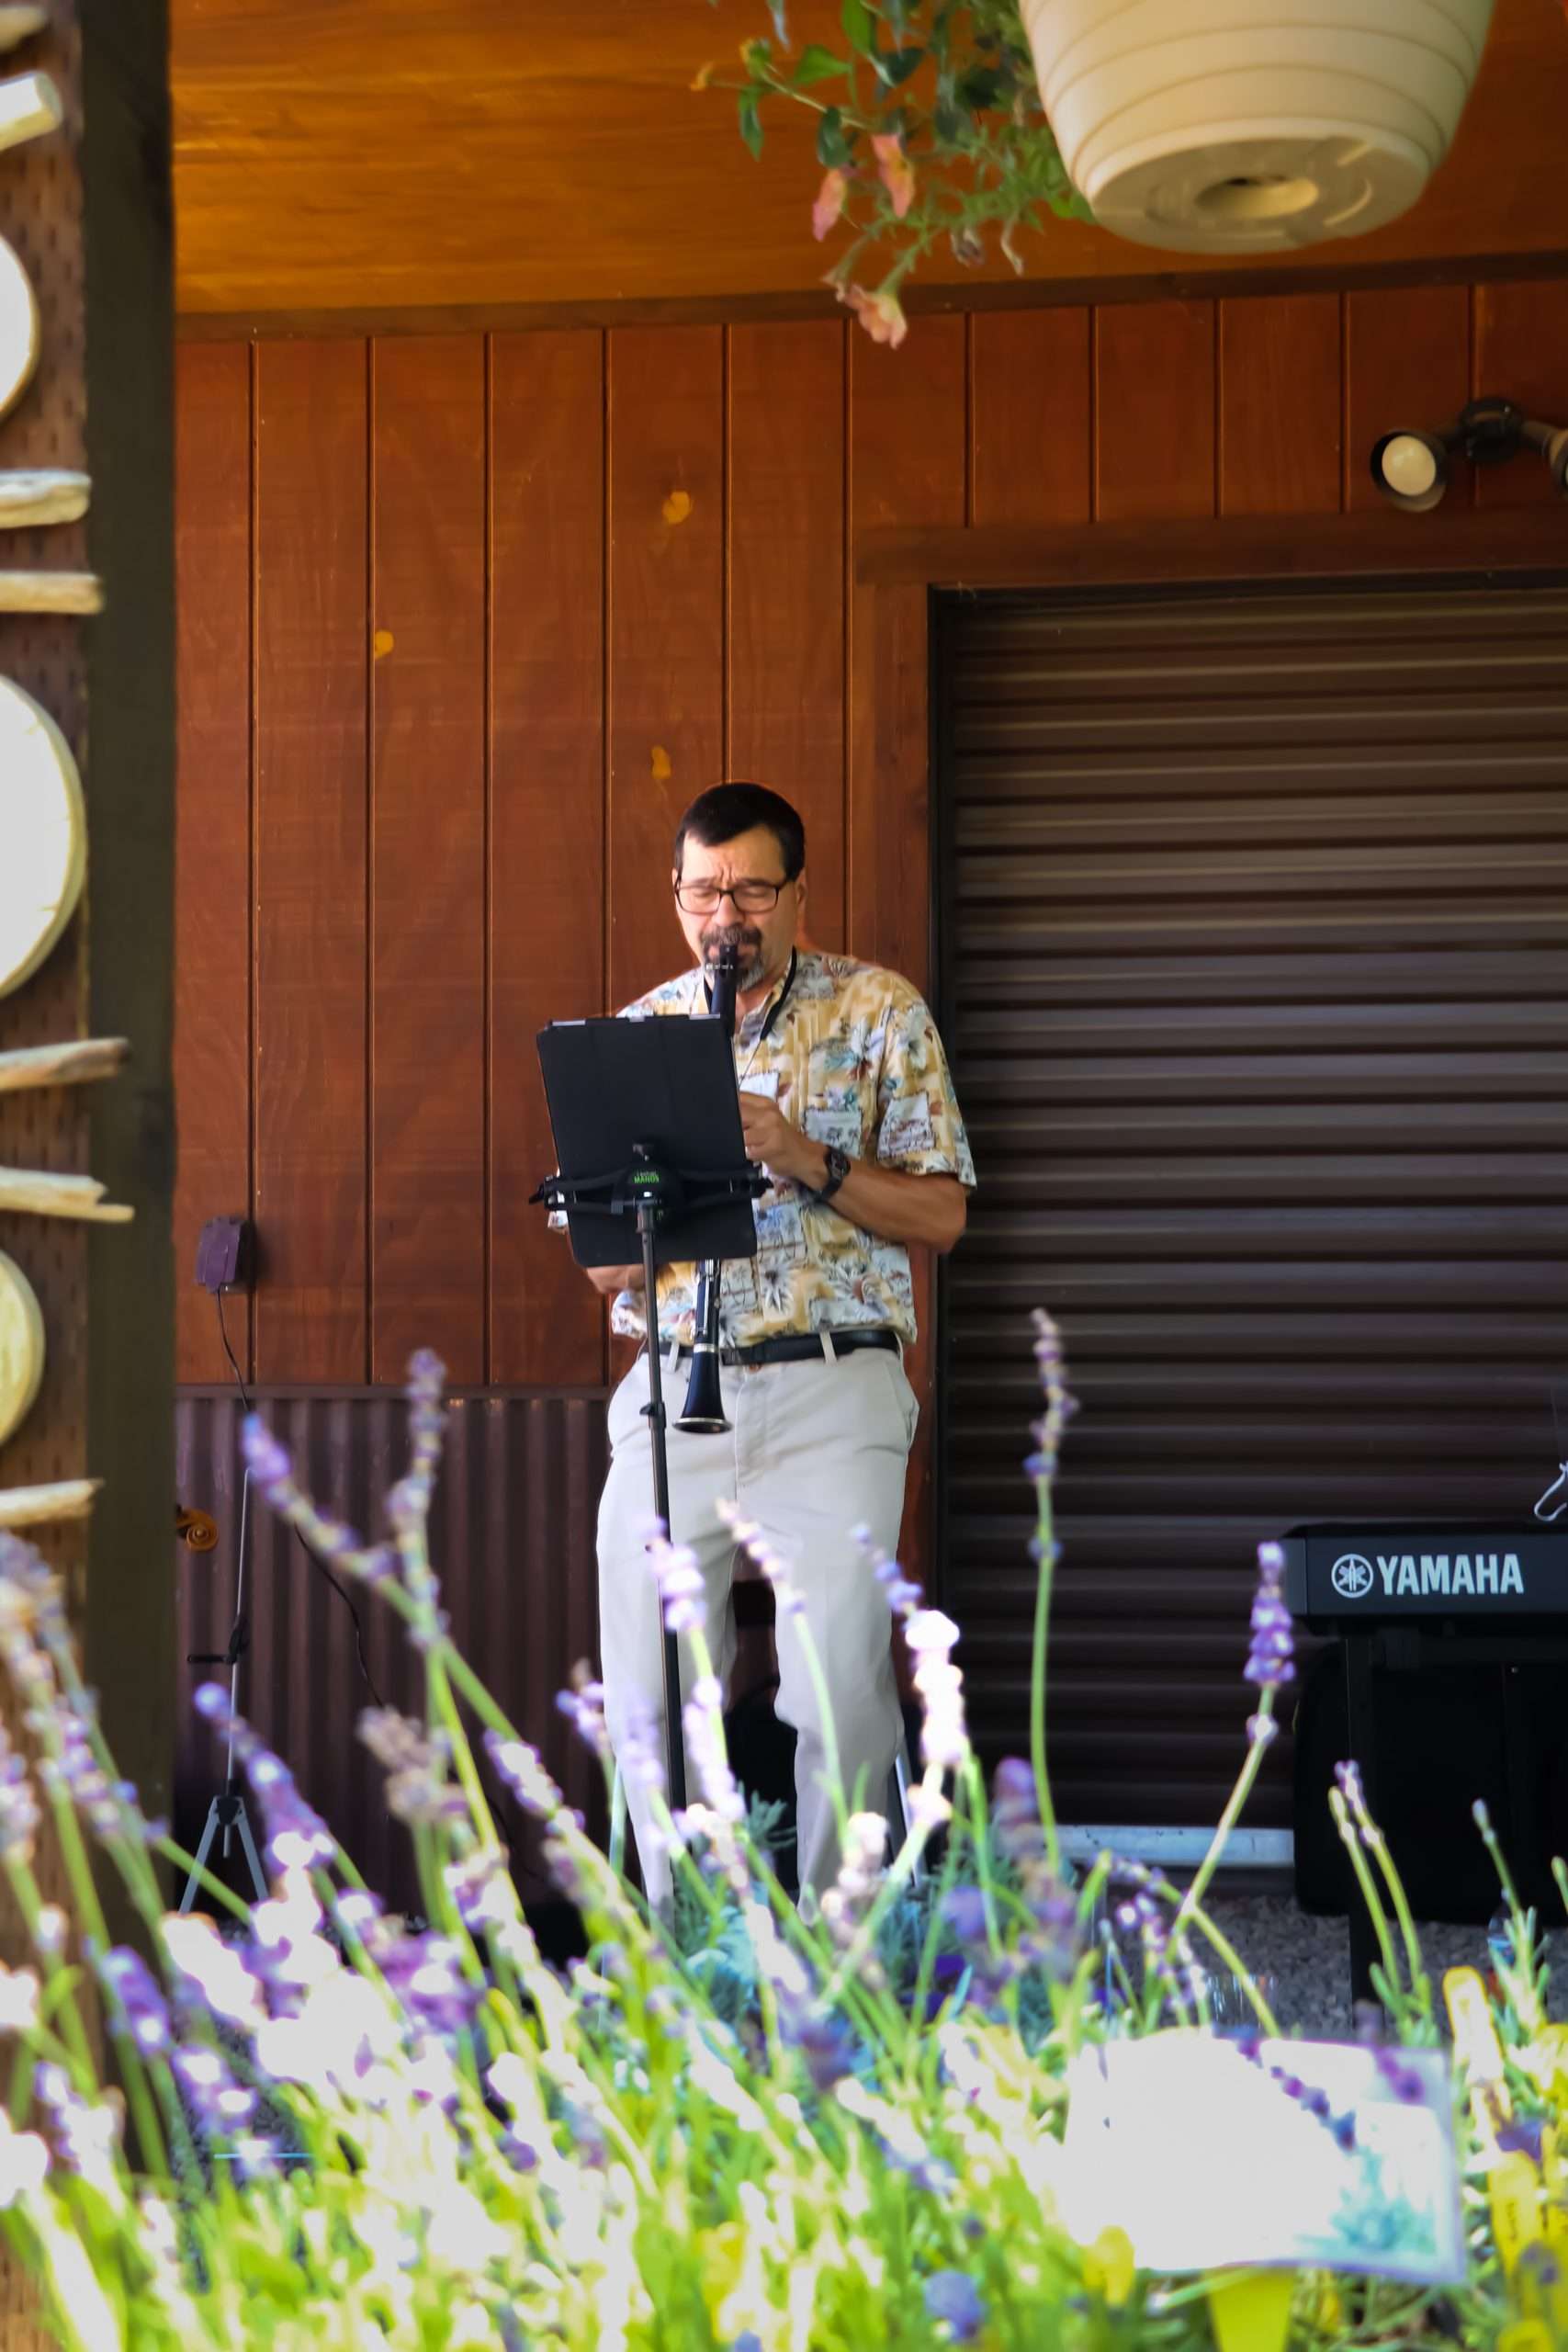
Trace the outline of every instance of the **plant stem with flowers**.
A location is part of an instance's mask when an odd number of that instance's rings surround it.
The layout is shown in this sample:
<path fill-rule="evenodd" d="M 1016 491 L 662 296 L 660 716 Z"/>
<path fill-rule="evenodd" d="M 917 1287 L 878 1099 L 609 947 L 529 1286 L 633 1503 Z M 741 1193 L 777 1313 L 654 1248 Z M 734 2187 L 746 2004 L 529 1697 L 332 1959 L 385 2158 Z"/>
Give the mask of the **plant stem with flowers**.
<path fill-rule="evenodd" d="M 151 2097 L 125 2118 L 74 2013 L 64 1916 L 39 1899 L 29 1859 L 40 1813 L 26 1762 L 0 1741 L 0 1855 L 31 1943 L 34 1966 L 0 1973 L 0 2034 L 12 2040 L 10 2110 L 0 2117 L 0 2228 L 45 2286 L 57 2340 L 82 2352 L 310 2352 L 330 2343 L 412 2352 L 857 2352 L 875 2342 L 931 2352 L 966 2343 L 995 2352 L 1211 2352 L 1200 2289 L 1135 2278 L 1062 2228 L 1062 2131 L 1072 2057 L 1098 2037 L 1207 2015 L 1191 1936 L 1248 1980 L 1201 1900 L 1139 1864 L 1102 1855 L 1079 1888 L 1062 1884 L 1038 1695 L 1030 1760 L 1003 1759 L 987 1797 L 965 1725 L 955 1627 L 886 1561 L 874 1564 L 908 1637 L 924 1722 L 911 1831 L 886 1861 L 881 1820 L 841 1810 L 841 1865 L 813 1924 L 789 1902 L 747 1830 L 685 1558 L 655 1544 L 666 1621 L 694 1638 L 686 1729 L 699 1792 L 679 1816 L 653 1804 L 702 1953 L 682 1946 L 596 1849 L 540 1761 L 451 1645 L 426 1532 L 441 1437 L 441 1367 L 423 1356 L 411 1369 L 412 1466 L 388 1500 L 394 1541 L 371 1546 L 317 1510 L 259 1423 L 246 1432 L 254 1478 L 275 1510 L 395 1609 L 424 1666 L 423 1718 L 367 1710 L 360 1729 L 385 1773 L 389 1808 L 415 1838 L 435 1926 L 417 1935 L 386 1914 L 276 1757 L 210 1685 L 198 1706 L 249 1777 L 273 1886 L 226 1940 L 209 1917 L 165 1914 L 151 1856 L 178 1851 L 118 1781 L 70 1649 L 59 1582 L 15 1539 L 0 1539 L 0 1658 L 21 1699 L 69 1855 L 107 1854 L 143 1915 L 152 1960 L 105 1949 L 95 1890 L 73 1878 L 73 1899 L 129 2086 L 138 2067 Z M 545 1965 L 517 1895 L 467 1728 L 472 1718 L 508 1800 L 541 1826 L 547 1858 L 588 1928 L 590 1960 L 561 1973 Z M 1568 2120 L 1536 1993 L 1534 1945 L 1505 1873 L 1516 1919 L 1506 2029 L 1520 2130 Z M 1332 2339 L 1345 2352 L 1444 2352 L 1429 2298 L 1352 2291 Z M 1289 1658 L 1273 1562 L 1262 1558 L 1247 1672 L 1262 1691 L 1227 1825 L 1253 1784 Z M 1101 1887 L 1115 1880 L 1144 1945 L 1143 1992 L 1110 2018 L 1091 1994 L 1100 1958 L 1089 1934 Z M 1460 2301 L 1468 2341 L 1490 2342 L 1515 2311 L 1478 2202 L 1475 2268 Z M 1046 1410 L 1032 1475 L 1048 1487 L 1066 1413 L 1059 1346 L 1047 1325 L 1037 1335 Z M 583 1674 L 564 1702 L 581 1737 L 606 1761 L 603 1691 Z M 1375 1903 L 1366 1850 L 1391 1868 L 1336 1790 Z M 912 1881 L 936 1831 L 945 1838 L 938 1883 Z M 1327 2339 L 1297 2301 L 1292 2352 Z M 1038 1566 L 1047 1593 L 1055 1555 L 1046 1492 Z M 1394 2026 L 1417 2040 L 1430 2020 L 1413 1998 Z"/>
<path fill-rule="evenodd" d="M 1017 0 L 843 0 L 840 47 L 813 41 L 795 54 L 790 44 L 784 0 L 771 0 L 774 34 L 741 42 L 742 81 L 719 77 L 712 64 L 702 67 L 693 86 L 734 91 L 741 135 L 755 157 L 763 152 L 763 112 L 785 102 L 813 115 L 822 177 L 811 215 L 816 238 L 847 228 L 851 239 L 826 277 L 875 340 L 897 345 L 908 330 L 899 293 L 916 266 L 942 244 L 966 267 L 984 262 L 991 232 L 1016 272 L 1024 266 L 1014 240 L 1021 229 L 1041 227 L 1046 215 L 1087 221 L 1092 213 L 1070 181 L 1040 98 L 1033 62 Z M 865 264 L 878 252 L 886 257 L 876 284 L 867 290 Z"/>

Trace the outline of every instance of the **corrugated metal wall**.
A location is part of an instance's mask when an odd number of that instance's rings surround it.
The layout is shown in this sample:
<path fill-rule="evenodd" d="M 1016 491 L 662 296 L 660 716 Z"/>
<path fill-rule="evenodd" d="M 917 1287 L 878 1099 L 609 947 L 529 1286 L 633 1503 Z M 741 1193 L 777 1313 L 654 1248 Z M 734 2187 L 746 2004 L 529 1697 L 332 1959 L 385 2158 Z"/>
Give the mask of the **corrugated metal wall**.
<path fill-rule="evenodd" d="M 1029 1495 L 1017 1469 L 1035 1404 L 1027 1315 L 1038 1302 L 1059 1317 L 1082 1409 L 1066 1449 L 1053 1697 L 1054 1761 L 1066 1818 L 1205 1822 L 1237 1765 L 1249 1695 L 1239 1678 L 1255 1543 L 1302 1519 L 1528 1513 L 1558 1455 L 1550 1390 L 1568 1370 L 1568 594 L 1462 587 L 1410 592 L 967 602 L 944 608 L 939 637 L 942 1013 L 981 1175 L 965 1244 L 947 1265 L 942 1551 L 976 1718 L 998 1750 L 1026 1736 Z M 1274 1761 L 1252 1818 L 1288 1820 L 1290 1773 Z"/>
<path fill-rule="evenodd" d="M 602 1823 L 603 1783 L 554 1702 L 574 1660 L 598 1655 L 592 1529 L 606 1459 L 602 1397 L 468 1393 L 454 1396 L 432 1521 L 432 1547 L 457 1641 L 517 1727 L 542 1748 L 572 1802 Z M 415 1899 L 406 1838 L 380 1802 L 380 1775 L 355 1736 L 356 1718 L 372 1698 L 357 1660 L 353 1620 L 294 1535 L 251 1498 L 246 1587 L 252 1645 L 241 1669 L 241 1709 L 286 1759 L 370 1883 L 405 1905 Z M 233 1617 L 242 1408 L 233 1391 L 186 1390 L 177 1403 L 176 1479 L 180 1503 L 212 1512 L 221 1532 L 218 1550 L 203 1555 L 176 1546 L 182 1677 L 175 1782 L 175 1833 L 194 1845 L 221 1770 L 221 1750 L 189 1707 L 191 1689 L 214 1670 L 183 1665 L 187 1652 L 223 1650 Z M 321 1503 L 367 1533 L 383 1530 L 378 1500 L 405 1466 L 404 1405 L 396 1392 L 262 1393 L 254 1400 Z M 353 1586 L 370 1676 L 388 1704 L 414 1704 L 420 1672 L 395 1617 L 372 1593 Z M 541 1893 L 535 1845 L 514 1812 L 511 1824 L 525 1892 Z"/>

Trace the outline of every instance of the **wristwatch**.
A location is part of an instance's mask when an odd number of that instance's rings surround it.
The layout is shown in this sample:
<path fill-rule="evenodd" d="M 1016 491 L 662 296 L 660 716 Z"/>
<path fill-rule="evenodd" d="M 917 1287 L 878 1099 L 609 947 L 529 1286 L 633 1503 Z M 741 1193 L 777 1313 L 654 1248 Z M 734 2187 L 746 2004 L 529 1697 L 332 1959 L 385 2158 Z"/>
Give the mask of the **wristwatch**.
<path fill-rule="evenodd" d="M 840 1147 L 830 1144 L 824 1147 L 826 1165 L 826 1180 L 814 1194 L 818 1203 L 828 1202 L 837 1193 L 851 1171 L 852 1159 Z"/>

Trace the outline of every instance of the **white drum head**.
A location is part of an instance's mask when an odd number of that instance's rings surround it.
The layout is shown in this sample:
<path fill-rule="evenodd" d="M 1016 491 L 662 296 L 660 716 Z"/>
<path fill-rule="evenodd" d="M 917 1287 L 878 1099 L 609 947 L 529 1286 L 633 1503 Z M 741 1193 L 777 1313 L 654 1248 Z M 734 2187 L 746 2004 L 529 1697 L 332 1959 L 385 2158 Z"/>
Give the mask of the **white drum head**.
<path fill-rule="evenodd" d="M 14 683 L 0 678 L 0 997 L 19 985 L 44 961 L 62 935 L 80 897 L 85 872 L 85 816 L 79 777 L 69 746 L 50 716 Z"/>
<path fill-rule="evenodd" d="M 31 380 L 38 365 L 40 348 L 40 322 L 36 298 L 28 275 L 11 246 L 0 239 L 0 417 L 9 412 Z"/>
<path fill-rule="evenodd" d="M 25 1275 L 9 1257 L 0 1252 L 0 1443 L 11 1436 L 24 1419 L 37 1397 L 43 1373 L 46 1349 L 43 1322 L 37 1297 Z"/>

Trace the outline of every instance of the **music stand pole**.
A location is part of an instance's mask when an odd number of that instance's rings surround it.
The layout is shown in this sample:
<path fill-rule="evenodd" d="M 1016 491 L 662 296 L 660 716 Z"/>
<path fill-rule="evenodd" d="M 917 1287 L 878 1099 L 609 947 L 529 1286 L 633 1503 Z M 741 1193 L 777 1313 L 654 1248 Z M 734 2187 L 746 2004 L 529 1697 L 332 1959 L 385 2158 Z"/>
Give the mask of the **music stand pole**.
<path fill-rule="evenodd" d="M 654 1510 L 668 1539 L 671 1534 L 666 1413 L 663 1401 L 661 1356 L 659 1339 L 655 1234 L 660 1204 L 658 1184 L 638 1185 L 637 1231 L 642 1244 L 645 1314 L 648 1340 L 649 1402 L 645 1411 L 650 1424 Z M 663 1679 L 666 1724 L 666 1769 L 671 1811 L 683 1810 L 686 1801 L 679 1636 L 665 1624 L 660 1602 Z M 636 1185 L 643 1170 L 633 1172 Z"/>
<path fill-rule="evenodd" d="M 538 1036 L 541 1069 L 560 1165 L 532 1194 L 533 1203 L 565 1211 L 576 1258 L 584 1267 L 626 1266 L 634 1228 L 642 1261 L 644 1296 L 654 1508 L 666 1534 L 672 1536 L 657 1283 L 660 1262 L 750 1258 L 758 1249 L 752 1204 L 769 1181 L 747 1158 L 731 1045 L 721 1023 L 712 1019 L 634 1021 L 604 1019 L 550 1023 Z M 668 1791 L 672 1810 L 684 1808 L 686 1795 L 678 1636 L 661 1623 Z"/>

